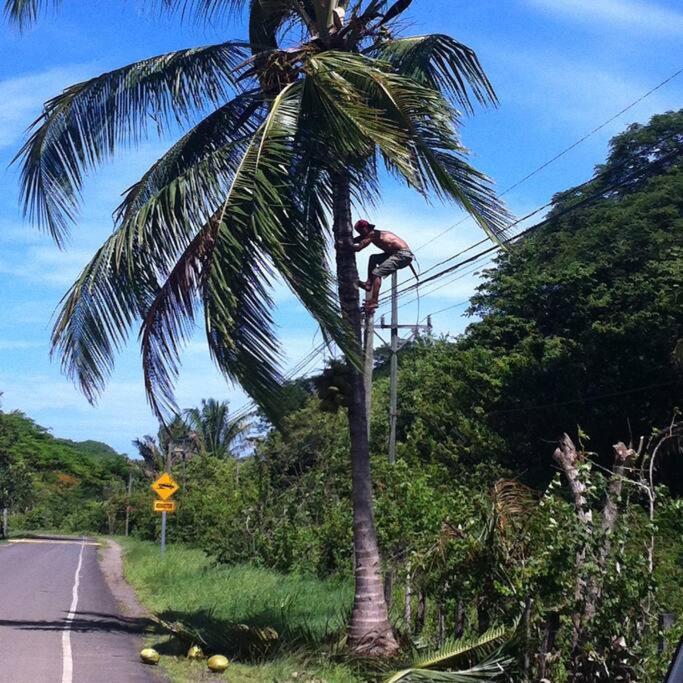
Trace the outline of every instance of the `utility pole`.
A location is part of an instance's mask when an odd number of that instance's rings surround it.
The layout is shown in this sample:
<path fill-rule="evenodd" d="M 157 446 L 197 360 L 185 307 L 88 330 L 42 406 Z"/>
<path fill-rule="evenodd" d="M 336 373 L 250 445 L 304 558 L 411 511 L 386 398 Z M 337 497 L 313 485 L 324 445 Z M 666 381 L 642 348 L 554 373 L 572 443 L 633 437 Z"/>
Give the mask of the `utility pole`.
<path fill-rule="evenodd" d="M 398 316 L 397 273 L 393 272 L 391 283 L 391 325 L 386 325 L 382 315 L 380 329 L 391 329 L 391 340 L 390 347 L 391 351 L 390 366 L 390 401 L 389 418 L 390 422 L 388 456 L 389 462 L 393 464 L 396 458 L 396 428 L 398 412 L 398 400 L 397 391 L 398 369 L 399 329 L 410 329 L 413 337 L 425 328 L 431 335 L 432 325 L 430 315 L 427 319 L 427 325 L 416 324 L 412 325 L 398 325 Z"/>
<path fill-rule="evenodd" d="M 9 508 L 5 506 L 2 512 L 2 526 L 3 538 L 7 539 L 8 535 L 8 520 Z"/>
<path fill-rule="evenodd" d="M 371 293 L 366 291 L 366 307 L 364 333 L 364 382 L 368 439 L 370 439 L 372 398 L 372 384 L 374 364 L 374 311 L 367 313 L 367 304 L 371 297 Z"/>
<path fill-rule="evenodd" d="M 127 489 L 126 504 L 125 527 L 125 536 L 128 537 L 129 535 L 130 503 L 131 496 L 132 492 L 132 469 L 129 469 L 128 478 Z"/>
<path fill-rule="evenodd" d="M 397 392 L 398 374 L 398 357 L 399 339 L 398 332 L 399 328 L 409 328 L 414 336 L 422 329 L 427 329 L 431 334 L 431 315 L 428 319 L 427 325 L 398 325 L 398 317 L 397 271 L 394 271 L 391 278 L 391 325 L 386 325 L 382 315 L 380 329 L 390 329 L 390 347 L 391 351 L 390 364 L 390 398 L 389 417 L 390 427 L 389 431 L 388 460 L 393 465 L 396 460 L 396 432 L 398 409 L 398 396 Z M 387 605 L 391 605 L 393 591 L 394 573 L 392 569 L 388 568 L 385 574 L 384 589 L 385 598 Z M 409 595 L 409 588 L 407 587 L 405 596 Z M 406 597 L 407 605 L 410 598 Z M 408 604 L 405 610 L 410 609 Z"/>

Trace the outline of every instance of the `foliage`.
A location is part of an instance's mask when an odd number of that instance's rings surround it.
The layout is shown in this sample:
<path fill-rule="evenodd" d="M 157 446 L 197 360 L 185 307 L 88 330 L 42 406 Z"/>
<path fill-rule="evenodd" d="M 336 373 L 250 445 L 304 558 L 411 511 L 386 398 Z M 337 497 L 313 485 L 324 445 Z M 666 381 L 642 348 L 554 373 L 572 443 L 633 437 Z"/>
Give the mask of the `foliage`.
<path fill-rule="evenodd" d="M 117 489 L 122 490 L 129 471 L 128 459 L 105 444 L 93 441 L 77 442 L 55 438 L 46 430 L 18 411 L 8 413 L 0 412 L 0 490 L 5 497 L 0 506 L 7 505 L 13 513 L 12 525 L 21 528 L 61 528 L 71 531 L 113 531 L 108 521 L 105 501 L 112 497 Z"/>
<path fill-rule="evenodd" d="M 284 2 L 197 3 L 205 10 L 227 4 L 249 8 L 249 38 L 155 56 L 76 84 L 47 102 L 17 157 L 22 166 L 22 202 L 25 214 L 61 243 L 77 215 L 84 175 L 127 145 L 135 145 L 149 133 L 151 120 L 162 133 L 180 124 L 189 131 L 127 191 L 116 215 L 116 229 L 68 292 L 54 328 L 53 344 L 65 371 L 92 401 L 100 394 L 131 327 L 139 321 L 146 391 L 156 414 L 168 417 L 176 408 L 172 392 L 183 346 L 203 306 L 206 337 L 213 358 L 226 376 L 241 383 L 271 417 L 281 416 L 279 352 L 271 317 L 271 282 L 277 272 L 327 333 L 353 359 L 354 347 L 334 296 L 326 255 L 327 216 L 332 210 L 332 178 L 341 171 L 351 183 L 353 197 L 361 202 L 374 198 L 379 186 L 378 163 L 425 197 L 434 195 L 462 206 L 490 236 L 503 237 L 508 216 L 492 189 L 489 179 L 468 164 L 458 131 L 461 110 L 472 112 L 472 102 L 495 103 L 495 94 L 473 50 L 446 35 L 395 38 L 391 28 L 410 3 L 367 2 L 348 10 L 343 1 Z M 21 26 L 35 21 L 45 6 L 37 0 L 5 0 L 6 16 Z M 170 12 L 183 3 L 161 3 Z"/>
<path fill-rule="evenodd" d="M 683 167 L 670 161 L 671 148 L 680 152 L 683 135 L 683 111 L 655 116 L 648 126 L 633 126 L 613 140 L 609 159 L 597 169 L 606 175 L 591 186 L 557 195 L 550 222 L 500 256 L 472 301 L 470 313 L 482 318 L 470 326 L 462 345 L 475 351 L 485 347 L 496 360 L 502 385 L 496 403 L 487 407 L 487 424 L 507 441 L 506 462 L 516 470 L 527 469 L 538 482 L 548 482 L 548 466 L 533 456 L 544 444 L 577 425 L 592 436 L 593 450 L 607 455 L 614 439 L 629 440 L 629 435 L 649 434 L 673 413 L 683 378 L 683 368 L 675 362 L 674 349 L 682 336 L 683 300 L 679 289 L 683 276 Z M 561 212 L 585 196 L 605 189 L 606 178 L 619 180 L 631 170 L 647 162 L 651 165 L 649 175 L 565 215 Z M 669 470 L 668 481 L 673 484 L 681 470 Z M 652 165 L 665 158 L 669 160 L 652 172 Z"/>

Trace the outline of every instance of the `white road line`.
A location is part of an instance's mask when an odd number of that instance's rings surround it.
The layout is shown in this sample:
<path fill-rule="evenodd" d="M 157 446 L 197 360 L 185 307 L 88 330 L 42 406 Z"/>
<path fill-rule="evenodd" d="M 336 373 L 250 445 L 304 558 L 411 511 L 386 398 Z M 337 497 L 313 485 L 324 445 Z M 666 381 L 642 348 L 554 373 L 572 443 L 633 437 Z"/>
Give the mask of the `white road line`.
<path fill-rule="evenodd" d="M 64 544 L 94 546 L 100 546 L 98 542 L 88 542 L 80 540 L 45 539 L 9 539 L 7 544 Z"/>
<path fill-rule="evenodd" d="M 83 553 L 85 545 L 85 539 L 82 540 L 72 593 L 72 599 L 70 609 L 65 621 L 64 629 L 62 633 L 63 666 L 61 683 L 72 683 L 73 677 L 73 665 L 70 634 L 71 632 L 70 625 L 74 618 L 78 600 L 78 592 L 80 581 L 80 572 L 82 565 Z"/>

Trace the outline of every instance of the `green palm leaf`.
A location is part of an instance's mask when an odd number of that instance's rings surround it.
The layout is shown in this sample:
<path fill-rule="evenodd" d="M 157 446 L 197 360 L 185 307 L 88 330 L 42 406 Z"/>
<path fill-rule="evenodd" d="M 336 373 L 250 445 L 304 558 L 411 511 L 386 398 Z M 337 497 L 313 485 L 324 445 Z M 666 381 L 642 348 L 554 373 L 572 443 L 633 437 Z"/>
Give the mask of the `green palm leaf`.
<path fill-rule="evenodd" d="M 476 666 L 461 670 L 444 672 L 440 671 L 432 671 L 424 669 L 408 669 L 398 672 L 385 682 L 387 683 L 471 683 L 475 681 L 492 681 L 497 679 L 505 673 L 504 667 L 509 661 L 496 659 Z"/>
<path fill-rule="evenodd" d="M 380 147 L 387 165 L 411 186 L 427 196 L 433 193 L 443 199 L 454 200 L 465 208 L 491 237 L 497 240 L 503 239 L 510 217 L 497 197 L 488 178 L 471 167 L 464 159 L 465 150 L 455 135 L 455 113 L 439 92 L 408 77 L 383 70 L 384 63 L 358 55 L 327 52 L 320 58 L 330 70 L 365 96 L 370 111 L 374 111 L 377 125 L 383 128 L 384 135 L 376 134 L 375 141 Z M 394 144 L 403 144 L 400 154 L 395 154 Z M 387 137 L 392 141 L 391 145 L 378 143 Z M 348 115 L 353 116 L 353 108 Z"/>
<path fill-rule="evenodd" d="M 178 14 L 182 17 L 201 21 L 203 23 L 210 23 L 222 20 L 246 6 L 253 0 L 154 0 L 155 3 L 164 10 L 173 14 Z"/>
<path fill-rule="evenodd" d="M 224 171 L 225 163 L 223 156 L 225 151 L 234 169 L 250 138 L 264 119 L 261 110 L 265 106 L 256 92 L 250 92 L 236 97 L 210 114 L 173 145 L 160 159 L 155 162 L 139 181 L 126 191 L 122 202 L 115 212 L 115 220 L 118 225 L 139 221 L 142 208 L 152 203 L 180 177 L 192 177 L 192 172 L 203 167 L 205 175 L 213 178 Z M 208 193 L 209 187 L 196 187 L 196 192 Z"/>
<path fill-rule="evenodd" d="M 334 157 L 347 163 L 373 156 L 376 146 L 387 159 L 407 177 L 412 177 L 414 172 L 409 147 L 407 131 L 399 126 L 381 110 L 368 103 L 367 92 L 355 82 L 359 77 L 367 82 L 372 63 L 359 56 L 329 51 L 310 58 L 306 65 L 305 110 L 317 113 L 308 131 L 313 141 L 309 144 L 322 150 L 331 146 L 337 151 Z"/>
<path fill-rule="evenodd" d="M 484 658 L 490 656 L 493 651 L 501 645 L 508 636 L 511 630 L 503 626 L 490 629 L 478 637 L 469 639 L 449 640 L 435 652 L 417 658 L 410 667 L 394 674 L 387 679 L 385 683 L 394 683 L 398 681 L 441 680 L 472 680 L 479 676 L 480 680 L 483 675 L 488 675 L 493 671 L 499 674 L 503 672 L 501 664 L 502 660 L 490 661 L 464 671 L 452 672 L 431 671 L 429 670 L 449 668 L 464 658 Z M 462 679 L 454 678 L 441 678 L 437 676 L 458 676 L 470 676 Z"/>
<path fill-rule="evenodd" d="M 472 111 L 471 95 L 481 104 L 497 103 L 495 92 L 474 51 L 450 37 L 442 34 L 402 38 L 383 42 L 371 49 L 372 55 L 391 64 L 397 72 L 414 79 L 430 88 L 441 92 L 468 112 Z"/>
<path fill-rule="evenodd" d="M 21 160 L 21 199 L 24 211 L 29 218 L 48 231 L 58 243 L 62 242 L 76 214 L 84 170 L 95 167 L 113 154 L 117 146 L 138 143 L 147 133 L 151 119 L 162 129 L 173 123 L 189 120 L 195 112 L 203 110 L 209 103 L 221 105 L 235 86 L 234 70 L 246 54 L 242 44 L 229 42 L 207 47 L 184 50 L 144 60 L 72 86 L 46 104 L 43 114 L 33 123 L 31 135 L 14 160 Z"/>
<path fill-rule="evenodd" d="M 115 238 L 110 238 L 97 252 L 64 297 L 52 333 L 52 354 L 59 353 L 63 372 L 76 383 L 89 401 L 93 402 L 102 391 L 113 368 L 115 355 L 127 339 L 129 330 L 136 318 L 141 315 L 146 292 L 152 291 L 157 285 L 154 281 L 150 282 L 150 270 L 144 268 L 136 269 L 116 257 Z M 139 259 L 134 259 L 133 263 L 139 263 Z"/>

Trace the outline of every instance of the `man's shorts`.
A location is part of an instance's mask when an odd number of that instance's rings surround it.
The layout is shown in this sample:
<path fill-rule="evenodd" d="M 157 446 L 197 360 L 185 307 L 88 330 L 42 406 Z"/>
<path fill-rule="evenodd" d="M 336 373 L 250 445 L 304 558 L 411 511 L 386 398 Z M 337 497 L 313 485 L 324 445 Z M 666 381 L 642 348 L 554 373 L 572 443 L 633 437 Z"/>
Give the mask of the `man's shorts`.
<path fill-rule="evenodd" d="M 404 249 L 389 254 L 373 255 L 372 259 L 378 257 L 371 272 L 373 276 L 384 278 L 392 273 L 409 265 L 415 257 L 410 250 Z"/>

